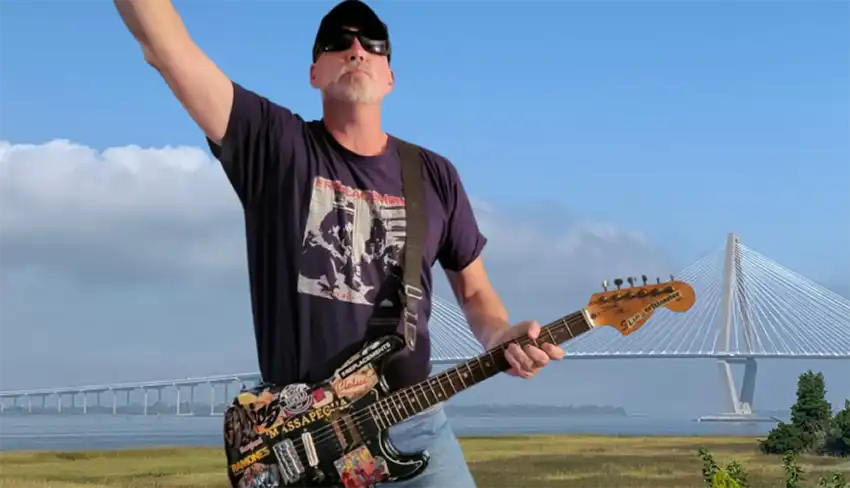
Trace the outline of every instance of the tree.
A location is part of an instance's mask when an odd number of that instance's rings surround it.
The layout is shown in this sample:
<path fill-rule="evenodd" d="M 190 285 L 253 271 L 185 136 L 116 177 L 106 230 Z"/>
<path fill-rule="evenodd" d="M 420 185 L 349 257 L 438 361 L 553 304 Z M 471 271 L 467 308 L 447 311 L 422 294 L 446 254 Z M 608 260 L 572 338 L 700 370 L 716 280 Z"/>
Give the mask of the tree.
<path fill-rule="evenodd" d="M 801 430 L 804 436 L 812 438 L 806 440 L 808 445 L 812 446 L 818 436 L 822 436 L 830 426 L 832 411 L 830 403 L 826 399 L 826 390 L 824 377 L 822 372 L 815 373 L 810 370 L 801 375 L 798 380 L 797 401 L 791 408 L 791 422 Z"/>
<path fill-rule="evenodd" d="M 831 422 L 825 437 L 822 453 L 826 454 L 842 456 L 850 456 L 850 399 L 845 399 L 844 408 L 836 413 Z"/>
<path fill-rule="evenodd" d="M 822 373 L 815 373 L 810 370 L 800 375 L 797 387 L 797 400 L 791 409 L 791 424 L 781 422 L 769 432 L 768 437 L 764 440 L 759 441 L 760 447 L 764 453 L 773 454 L 799 453 L 810 450 L 819 450 L 824 444 L 827 433 L 833 426 L 831 405 L 826 399 L 826 390 L 824 377 Z"/>
<path fill-rule="evenodd" d="M 779 454 L 792 453 L 797 454 L 805 451 L 808 447 L 804 441 L 804 437 L 799 428 L 792 424 L 781 422 L 769 432 L 767 438 L 759 441 L 759 445 L 762 452 L 766 454 Z"/>

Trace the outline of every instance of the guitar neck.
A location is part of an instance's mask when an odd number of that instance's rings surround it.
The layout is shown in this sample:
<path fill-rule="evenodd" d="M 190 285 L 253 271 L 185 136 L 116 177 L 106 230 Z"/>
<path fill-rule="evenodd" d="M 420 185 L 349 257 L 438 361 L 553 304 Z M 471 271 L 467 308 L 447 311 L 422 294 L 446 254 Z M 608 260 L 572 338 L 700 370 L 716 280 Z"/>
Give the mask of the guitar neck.
<path fill-rule="evenodd" d="M 382 428 L 399 423 L 439 403 L 444 402 L 456 394 L 497 374 L 509 370 L 510 366 L 505 356 L 505 349 L 511 344 L 517 344 L 521 347 L 531 344 L 541 346 L 546 343 L 558 345 L 568 341 L 590 330 L 593 326 L 586 320 L 583 309 L 563 317 L 543 327 L 536 342 L 526 336 L 517 340 L 509 341 L 465 362 L 412 386 L 400 390 L 368 407 L 375 423 Z"/>

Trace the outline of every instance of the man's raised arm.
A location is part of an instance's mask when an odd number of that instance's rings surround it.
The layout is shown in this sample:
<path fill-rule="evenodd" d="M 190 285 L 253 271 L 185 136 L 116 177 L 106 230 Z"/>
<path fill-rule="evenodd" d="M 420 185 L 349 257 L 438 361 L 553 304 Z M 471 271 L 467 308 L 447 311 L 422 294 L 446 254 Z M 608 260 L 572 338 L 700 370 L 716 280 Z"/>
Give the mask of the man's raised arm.
<path fill-rule="evenodd" d="M 226 133 L 233 102 L 233 86 L 231 81 L 192 40 L 179 15 L 169 0 L 113 0 L 125 24 L 141 46 L 146 61 L 158 71 L 178 99 L 209 139 L 219 145 Z"/>

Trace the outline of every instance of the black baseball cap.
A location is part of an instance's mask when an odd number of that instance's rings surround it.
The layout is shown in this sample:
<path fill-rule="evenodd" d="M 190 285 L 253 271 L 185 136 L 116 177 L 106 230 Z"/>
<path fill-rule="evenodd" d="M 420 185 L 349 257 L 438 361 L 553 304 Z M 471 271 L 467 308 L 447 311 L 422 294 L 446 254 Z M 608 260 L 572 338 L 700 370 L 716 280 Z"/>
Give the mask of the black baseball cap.
<path fill-rule="evenodd" d="M 356 27 L 362 35 L 375 41 L 384 41 L 386 45 L 386 54 L 389 59 L 391 53 L 388 29 L 386 25 L 368 5 L 360 0 L 343 0 L 332 9 L 323 17 L 316 35 L 313 47 L 313 63 L 322 52 L 323 45 L 334 37 L 345 27 Z"/>

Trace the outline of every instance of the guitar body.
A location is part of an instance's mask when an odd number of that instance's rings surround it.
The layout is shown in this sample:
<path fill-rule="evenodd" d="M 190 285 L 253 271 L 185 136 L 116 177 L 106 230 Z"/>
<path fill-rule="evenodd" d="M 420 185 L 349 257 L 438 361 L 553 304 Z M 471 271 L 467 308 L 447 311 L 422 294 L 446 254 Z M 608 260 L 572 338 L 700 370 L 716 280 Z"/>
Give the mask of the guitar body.
<path fill-rule="evenodd" d="M 428 452 L 403 454 L 394 449 L 387 436 L 390 427 L 446 401 L 454 395 L 511 368 L 504 351 L 510 344 L 525 345 L 561 344 L 601 325 L 609 325 L 625 336 L 634 333 L 661 307 L 677 313 L 688 311 L 695 301 L 694 291 L 688 283 L 672 280 L 649 285 L 643 275 L 644 286 L 634 286 L 634 278 L 627 278 L 630 286 L 621 290 L 622 279 L 614 280 L 617 290 L 607 290 L 593 294 L 588 305 L 543 327 L 535 340 L 525 336 L 510 340 L 479 355 L 411 386 L 390 392 L 382 372 L 388 359 L 406 346 L 401 336 L 390 335 L 367 342 L 327 379 L 316 384 L 262 385 L 240 393 L 224 413 L 224 436 L 229 479 L 233 488 L 323 487 L 332 488 L 371 488 L 378 484 L 411 479 L 426 469 L 429 459 Z"/>
<path fill-rule="evenodd" d="M 316 487 L 367 488 L 383 482 L 400 481 L 414 477 L 423 471 L 428 463 L 428 453 L 401 454 L 389 443 L 387 426 L 365 414 L 389 393 L 382 371 L 387 359 L 405 346 L 402 338 L 391 335 L 368 342 L 337 369 L 332 377 L 317 384 L 260 385 L 240 393 L 224 413 L 224 437 L 229 479 L 233 488 Z"/>

